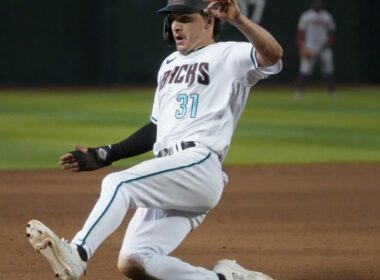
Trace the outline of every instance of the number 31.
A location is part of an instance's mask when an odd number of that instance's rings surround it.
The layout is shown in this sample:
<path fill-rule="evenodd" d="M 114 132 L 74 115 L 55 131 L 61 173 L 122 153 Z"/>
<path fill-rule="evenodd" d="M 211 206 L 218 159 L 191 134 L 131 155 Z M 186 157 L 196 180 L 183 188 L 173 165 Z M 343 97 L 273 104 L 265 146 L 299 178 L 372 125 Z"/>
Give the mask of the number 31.
<path fill-rule="evenodd" d="M 192 93 L 188 95 L 186 94 L 179 94 L 176 99 L 179 103 L 179 110 L 176 110 L 175 115 L 176 119 L 181 119 L 185 117 L 186 116 L 188 111 L 190 111 L 190 118 L 195 118 L 197 114 L 199 96 L 200 95 L 196 93 Z M 189 103 L 189 99 L 191 99 L 190 104 Z"/>

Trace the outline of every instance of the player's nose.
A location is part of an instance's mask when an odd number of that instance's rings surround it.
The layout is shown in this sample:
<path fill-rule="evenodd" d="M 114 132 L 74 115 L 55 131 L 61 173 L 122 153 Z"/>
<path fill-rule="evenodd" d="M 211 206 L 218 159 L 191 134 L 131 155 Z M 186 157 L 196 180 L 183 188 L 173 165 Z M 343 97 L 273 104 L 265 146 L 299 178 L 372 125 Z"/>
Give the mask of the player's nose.
<path fill-rule="evenodd" d="M 173 31 L 181 31 L 182 29 L 182 24 L 179 22 L 174 20 L 172 24 L 172 27 Z"/>

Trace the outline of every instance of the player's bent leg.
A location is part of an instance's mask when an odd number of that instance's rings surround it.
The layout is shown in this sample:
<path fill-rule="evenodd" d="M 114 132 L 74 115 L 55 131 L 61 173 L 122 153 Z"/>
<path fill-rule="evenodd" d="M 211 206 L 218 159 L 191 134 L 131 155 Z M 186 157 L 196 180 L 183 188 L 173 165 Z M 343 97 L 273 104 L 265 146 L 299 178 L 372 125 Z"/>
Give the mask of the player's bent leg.
<path fill-rule="evenodd" d="M 128 278 L 142 280 L 195 280 L 193 279 L 202 280 L 219 280 L 218 276 L 216 272 L 200 267 L 196 267 L 182 261 L 174 257 L 151 254 L 140 254 L 136 253 L 124 259 L 120 259 L 118 266 L 120 271 L 125 274 Z"/>
<path fill-rule="evenodd" d="M 73 239 L 73 243 L 84 247 L 91 257 L 100 244 L 120 225 L 129 208 L 143 207 L 161 209 L 177 209 L 181 211 L 186 211 L 204 213 L 215 206 L 220 199 L 224 185 L 223 174 L 218 157 L 207 149 L 197 147 L 180 152 L 170 156 L 146 161 L 122 172 L 117 172 L 106 176 L 103 181 L 101 195 L 82 229 Z M 188 225 L 190 220 L 186 219 Z"/>
<path fill-rule="evenodd" d="M 104 178 L 100 197 L 81 231 L 74 237 L 73 242 L 78 245 L 83 246 L 91 256 L 106 237 L 110 235 L 121 223 L 127 212 L 128 208 L 144 207 L 162 209 L 177 209 L 185 211 L 192 211 L 205 212 L 214 207 L 220 199 L 224 187 L 223 176 L 217 155 L 211 153 L 206 149 L 194 149 L 190 152 L 187 150 L 167 157 L 150 160 L 144 162 L 124 171 L 110 174 Z"/>
<path fill-rule="evenodd" d="M 149 273 L 145 270 L 144 265 L 139 256 L 135 255 L 137 256 L 130 256 L 125 259 L 119 259 L 118 263 L 118 267 L 119 271 L 129 278 L 131 279 L 148 280 L 161 280 L 148 274 Z"/>
<path fill-rule="evenodd" d="M 144 207 L 160 209 L 174 209 L 184 211 L 205 212 L 213 208 L 218 202 L 220 198 L 224 187 L 223 174 L 219 160 L 216 154 L 212 153 L 208 149 L 192 148 L 167 157 L 158 158 L 153 160 L 146 161 L 139 165 L 133 167 L 125 172 L 118 173 L 119 179 L 115 178 L 122 182 L 121 191 L 127 193 L 133 201 L 136 207 Z"/>
<path fill-rule="evenodd" d="M 101 243 L 112 233 L 119 227 L 125 216 L 129 207 L 130 200 L 129 197 L 121 195 L 117 193 L 117 185 L 109 184 L 109 174 L 103 179 L 101 193 L 99 198 L 82 228 L 75 236 L 72 242 L 85 248 L 88 254 L 88 259 L 92 256 Z"/>
<path fill-rule="evenodd" d="M 184 239 L 190 231 L 203 221 L 205 214 L 200 214 L 170 210 L 149 209 L 139 208 L 136 212 L 129 224 L 120 253 L 118 265 L 120 270 L 127 274 L 132 273 L 136 267 L 139 272 L 143 271 L 145 275 L 167 280 L 180 280 L 207 279 L 218 280 L 217 276 L 215 272 L 200 267 L 196 267 L 186 263 L 176 258 L 168 256 Z"/>

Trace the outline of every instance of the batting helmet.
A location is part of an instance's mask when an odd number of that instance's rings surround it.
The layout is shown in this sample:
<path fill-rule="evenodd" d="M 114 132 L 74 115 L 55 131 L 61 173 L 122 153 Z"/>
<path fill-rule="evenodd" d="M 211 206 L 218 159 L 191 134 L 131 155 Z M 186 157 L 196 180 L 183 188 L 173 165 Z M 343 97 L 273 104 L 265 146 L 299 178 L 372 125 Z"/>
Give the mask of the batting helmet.
<path fill-rule="evenodd" d="M 209 2 L 202 0 L 168 0 L 167 6 L 157 11 L 156 13 L 167 14 L 171 12 L 182 12 L 195 13 L 199 12 L 202 13 L 203 9 L 207 8 Z M 169 46 L 174 46 L 175 43 L 171 29 L 171 20 L 168 14 L 164 21 L 163 31 L 163 35 L 164 41 L 168 43 Z M 213 34 L 214 38 L 218 37 L 220 30 L 220 19 L 215 19 L 214 25 L 214 29 Z"/>
<path fill-rule="evenodd" d="M 181 12 L 199 12 L 206 8 L 208 6 L 209 2 L 202 0 L 168 0 L 167 6 L 157 11 L 159 13 Z"/>

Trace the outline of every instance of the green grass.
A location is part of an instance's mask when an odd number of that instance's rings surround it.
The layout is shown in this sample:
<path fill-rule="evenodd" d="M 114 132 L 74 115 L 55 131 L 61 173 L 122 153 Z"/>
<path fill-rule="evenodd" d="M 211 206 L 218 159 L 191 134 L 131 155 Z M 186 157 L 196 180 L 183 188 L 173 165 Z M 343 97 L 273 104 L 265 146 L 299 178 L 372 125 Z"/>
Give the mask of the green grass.
<path fill-rule="evenodd" d="M 225 164 L 317 163 L 344 162 L 380 162 L 380 89 L 375 88 L 371 89 L 342 89 L 335 99 L 331 99 L 323 92 L 311 91 L 302 99 L 294 99 L 291 91 L 269 90 L 254 90 L 251 94 L 245 111 L 238 125 Z M 96 146 L 116 142 L 125 138 L 148 121 L 153 101 L 153 89 L 151 90 L 81 90 L 0 91 L 0 169 L 28 169 L 57 168 L 58 157 L 72 148 L 74 142 L 88 146 Z M 149 153 L 138 157 L 118 162 L 115 166 L 129 166 L 151 157 Z"/>

